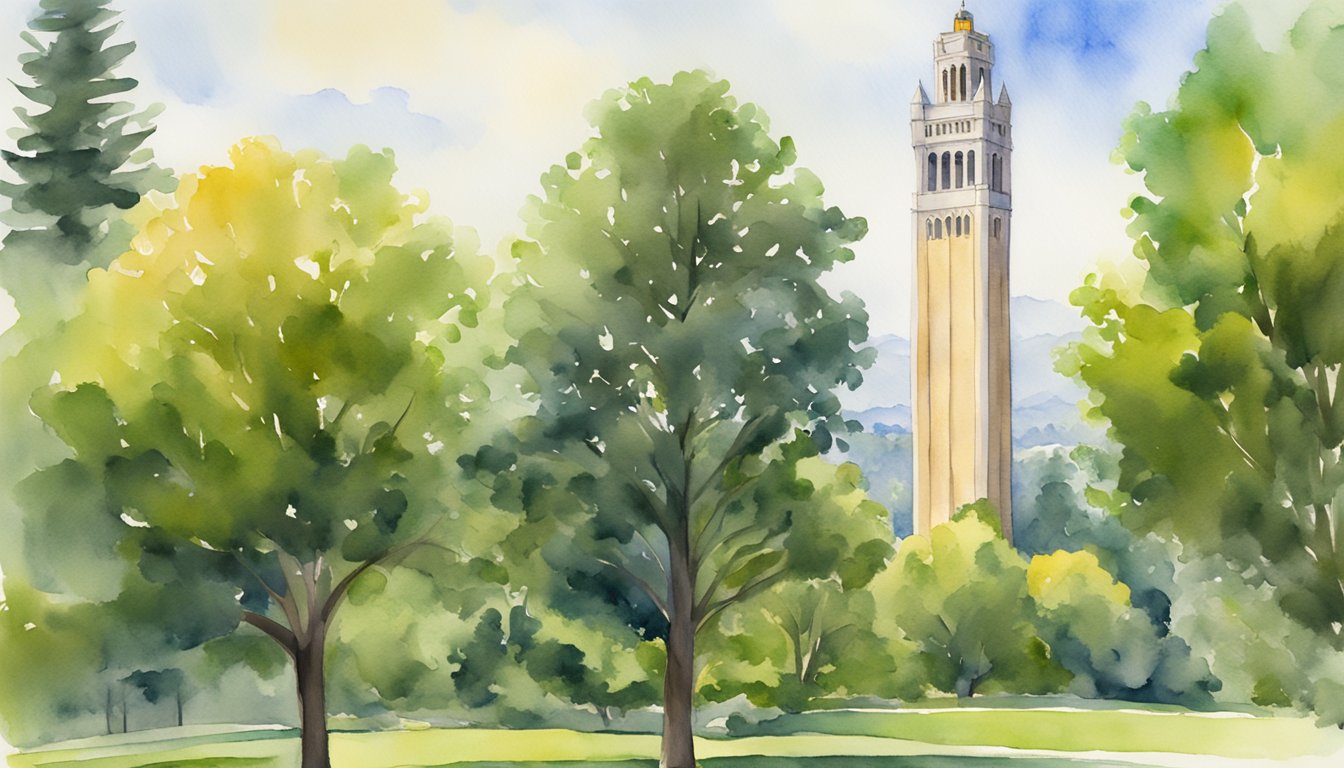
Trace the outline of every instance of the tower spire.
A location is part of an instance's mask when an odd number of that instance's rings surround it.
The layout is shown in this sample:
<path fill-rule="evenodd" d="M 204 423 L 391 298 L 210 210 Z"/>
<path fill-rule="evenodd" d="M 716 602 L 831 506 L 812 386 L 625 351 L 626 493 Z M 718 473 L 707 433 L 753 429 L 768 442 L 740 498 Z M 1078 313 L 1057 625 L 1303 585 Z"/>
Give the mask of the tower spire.
<path fill-rule="evenodd" d="M 974 32 L 974 24 L 973 15 L 966 9 L 965 0 L 963 0 L 959 11 L 954 18 L 954 32 Z"/>

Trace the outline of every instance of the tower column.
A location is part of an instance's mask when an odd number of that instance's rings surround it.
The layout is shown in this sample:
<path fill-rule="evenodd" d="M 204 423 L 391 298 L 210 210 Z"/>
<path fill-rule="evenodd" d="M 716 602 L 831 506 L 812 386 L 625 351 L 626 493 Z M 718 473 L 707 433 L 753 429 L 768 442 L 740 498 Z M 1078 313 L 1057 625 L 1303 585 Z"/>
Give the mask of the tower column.
<path fill-rule="evenodd" d="M 1004 89 L 997 101 L 990 101 L 994 52 L 989 36 L 975 30 L 973 16 L 963 8 L 954 19 L 952 31 L 940 34 L 934 44 L 935 100 L 920 85 L 911 104 L 912 141 L 918 177 L 912 212 L 915 287 L 912 349 L 915 468 L 914 530 L 919 534 L 951 518 L 958 508 L 985 498 L 996 506 L 1006 535 L 1011 536 L 1011 402 L 1009 320 L 1009 278 L 1011 106 Z"/>

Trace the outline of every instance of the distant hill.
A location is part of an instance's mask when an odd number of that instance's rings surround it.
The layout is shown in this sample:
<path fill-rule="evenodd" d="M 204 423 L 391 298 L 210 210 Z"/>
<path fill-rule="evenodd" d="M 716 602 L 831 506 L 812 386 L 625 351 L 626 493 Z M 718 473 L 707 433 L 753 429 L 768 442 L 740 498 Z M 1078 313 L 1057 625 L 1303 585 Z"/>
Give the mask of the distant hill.
<path fill-rule="evenodd" d="M 1084 423 L 1077 405 L 1087 394 L 1074 381 L 1054 372 L 1054 350 L 1080 339 L 1084 321 L 1075 309 L 1054 301 L 1021 296 L 1011 299 L 1012 337 L 1013 433 L 1015 445 L 1018 449 L 1056 443 L 1069 445 L 1103 439 L 1102 430 Z M 870 345 L 879 352 L 874 366 L 865 373 L 865 383 L 855 392 L 842 392 L 841 399 L 848 416 L 863 423 L 866 429 L 877 434 L 911 431 L 910 340 L 892 334 L 872 338 Z"/>
<path fill-rule="evenodd" d="M 1054 371 L 1054 351 L 1081 338 L 1084 321 L 1075 310 L 1061 303 L 1029 297 L 1014 297 L 1011 301 L 1012 331 L 1013 443 L 1018 452 L 1041 446 L 1105 443 L 1104 430 L 1084 422 L 1077 404 L 1087 395 L 1078 384 Z M 874 366 L 865 372 L 864 383 L 857 391 L 840 393 L 847 417 L 863 423 L 866 434 L 850 436 L 848 454 L 832 453 L 833 460 L 852 461 L 863 469 L 872 496 L 891 510 L 893 527 L 898 536 L 910 533 L 912 504 L 911 376 L 909 340 L 892 334 L 874 337 L 869 345 L 879 352 Z"/>

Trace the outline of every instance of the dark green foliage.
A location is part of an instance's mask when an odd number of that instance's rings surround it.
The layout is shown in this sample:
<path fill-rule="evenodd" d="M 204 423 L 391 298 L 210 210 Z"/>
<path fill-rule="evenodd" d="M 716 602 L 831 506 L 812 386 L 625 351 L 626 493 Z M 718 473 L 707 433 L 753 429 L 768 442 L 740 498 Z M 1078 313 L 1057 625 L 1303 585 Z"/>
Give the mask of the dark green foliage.
<path fill-rule="evenodd" d="M 866 223 L 823 205 L 821 183 L 805 170 L 790 171 L 795 155 L 791 140 L 773 141 L 761 111 L 727 96 L 728 85 L 698 73 L 681 73 L 669 85 L 643 80 L 609 93 L 589 110 L 598 134 L 543 176 L 544 195 L 528 203 L 526 240 L 513 245 L 518 268 L 505 325 L 516 341 L 507 358 L 525 372 L 538 411 L 516 429 L 519 471 L 496 475 L 498 504 L 524 512 L 530 524 L 514 538 L 514 550 L 563 574 L 551 584 L 582 592 L 625 613 L 632 626 L 667 637 L 669 678 L 677 682 L 665 711 L 678 719 L 676 740 L 687 752 L 666 758 L 680 767 L 688 758 L 693 636 L 729 606 L 786 578 L 824 577 L 835 570 L 851 551 L 841 525 L 814 516 L 823 499 L 793 469 L 847 431 L 833 389 L 858 386 L 868 358 L 856 349 L 867 337 L 866 316 L 855 296 L 831 297 L 816 281 L 834 266 L 854 258 L 847 245 L 865 234 Z M 483 453 L 464 462 L 475 473 L 516 462 Z"/>
<path fill-rule="evenodd" d="M 498 697 L 498 691 L 490 689 L 496 679 L 499 666 L 505 662 L 508 650 L 502 625 L 502 616 L 496 609 L 487 609 L 480 618 L 471 640 L 464 648 L 448 657 L 449 661 L 458 665 L 458 670 L 451 674 L 457 694 L 467 706 L 478 707 L 488 704 Z"/>
<path fill-rule="evenodd" d="M 153 132 L 149 113 L 133 113 L 132 104 L 112 98 L 131 92 L 138 83 L 133 79 L 115 76 L 115 71 L 136 48 L 133 42 L 112 43 L 119 26 L 107 0 L 41 0 L 41 11 L 22 38 L 34 49 L 19 58 L 29 84 L 15 83 L 18 90 L 31 106 L 15 108 L 24 126 L 13 151 L 0 152 L 19 182 L 0 182 L 0 193 L 11 199 L 12 212 L 6 222 L 12 227 L 0 252 L 0 277 L 23 315 L 39 315 L 52 310 L 42 304 L 69 298 L 56 284 L 67 276 L 59 267 L 104 267 L 128 244 L 129 229 L 117 221 L 118 211 L 132 208 L 148 190 L 171 190 L 172 177 L 153 164 L 144 143 Z M 76 285 L 82 281 L 82 273 L 70 274 Z"/>

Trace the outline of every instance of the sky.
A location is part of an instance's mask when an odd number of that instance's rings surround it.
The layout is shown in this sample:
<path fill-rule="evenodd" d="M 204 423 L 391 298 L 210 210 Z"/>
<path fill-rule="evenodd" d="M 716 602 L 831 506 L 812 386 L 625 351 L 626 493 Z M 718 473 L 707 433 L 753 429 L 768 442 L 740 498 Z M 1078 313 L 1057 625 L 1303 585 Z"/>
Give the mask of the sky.
<path fill-rule="evenodd" d="M 795 138 L 800 164 L 815 171 L 827 186 L 827 203 L 869 220 L 870 233 L 856 248 L 856 259 L 827 279 L 829 288 L 856 292 L 869 305 L 871 332 L 906 334 L 910 325 L 910 210 L 915 172 L 909 129 L 909 103 L 918 83 L 932 80 L 932 40 L 950 27 L 959 3 L 951 0 L 568 0 L 229 0 L 124 0 L 120 40 L 134 40 L 140 47 L 120 71 L 141 81 L 132 98 L 140 105 L 163 104 L 151 145 L 159 162 L 183 174 L 227 162 L 228 148 L 243 136 L 276 135 L 287 148 L 314 147 L 338 156 L 357 143 L 395 150 L 401 188 L 428 190 L 434 212 L 478 229 L 487 248 L 520 231 L 518 211 L 544 171 L 592 135 L 583 108 L 605 91 L 645 75 L 664 82 L 679 70 L 702 68 L 730 81 L 737 99 L 757 103 L 770 117 L 773 136 Z M 1100 261 L 1123 260 L 1131 252 L 1121 211 L 1142 183 L 1111 160 L 1125 118 L 1139 101 L 1166 106 L 1201 45 L 1208 21 L 1222 5 L 1214 0 L 972 0 L 967 7 L 996 45 L 998 83 L 1007 85 L 1014 107 L 1014 217 L 1011 292 L 1062 301 Z M 8 79 L 22 80 L 15 59 L 26 47 L 17 36 L 37 3 L 7 0 L 1 6 L 0 65 Z M 1278 40 L 1305 0 L 1248 0 L 1267 42 Z M 9 109 L 0 109 L 0 128 L 17 125 Z M 20 106 L 20 96 L 10 89 L 0 107 Z"/>

